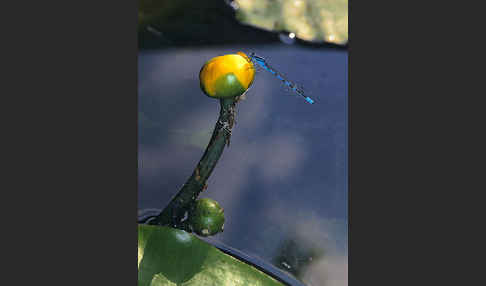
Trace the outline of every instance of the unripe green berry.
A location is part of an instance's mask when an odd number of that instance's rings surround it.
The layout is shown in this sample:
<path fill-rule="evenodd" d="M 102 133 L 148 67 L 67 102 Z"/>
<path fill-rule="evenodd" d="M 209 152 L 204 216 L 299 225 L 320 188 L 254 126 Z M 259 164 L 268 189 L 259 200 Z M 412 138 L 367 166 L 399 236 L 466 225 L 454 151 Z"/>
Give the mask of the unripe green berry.
<path fill-rule="evenodd" d="M 223 208 L 214 200 L 208 198 L 204 198 L 196 201 L 194 206 L 189 215 L 189 221 L 195 233 L 202 236 L 207 236 L 214 235 L 219 232 L 223 231 L 224 220 L 225 221 Z"/>

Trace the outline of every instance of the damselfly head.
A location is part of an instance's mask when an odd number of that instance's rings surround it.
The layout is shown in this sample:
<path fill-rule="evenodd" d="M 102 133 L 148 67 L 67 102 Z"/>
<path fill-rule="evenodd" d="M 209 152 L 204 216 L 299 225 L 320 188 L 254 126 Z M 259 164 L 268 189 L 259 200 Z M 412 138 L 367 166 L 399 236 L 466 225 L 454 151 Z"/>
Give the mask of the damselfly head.
<path fill-rule="evenodd" d="M 248 62 L 252 62 L 251 55 L 252 54 L 248 55 L 243 52 L 240 51 L 236 53 L 236 54 L 241 56 L 247 60 Z"/>

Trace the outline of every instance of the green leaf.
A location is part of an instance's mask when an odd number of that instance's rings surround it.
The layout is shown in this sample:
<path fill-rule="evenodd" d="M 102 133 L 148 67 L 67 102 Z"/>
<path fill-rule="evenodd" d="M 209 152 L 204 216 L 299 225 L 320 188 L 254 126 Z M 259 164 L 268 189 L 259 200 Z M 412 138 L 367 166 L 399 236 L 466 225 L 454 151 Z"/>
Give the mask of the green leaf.
<path fill-rule="evenodd" d="M 193 235 L 181 230 L 165 227 L 146 225 L 138 225 L 138 286 L 160 286 L 164 285 L 200 286 L 229 285 L 236 286 L 241 285 L 276 286 L 283 286 L 285 285 L 255 268 L 231 256 L 224 253 Z"/>

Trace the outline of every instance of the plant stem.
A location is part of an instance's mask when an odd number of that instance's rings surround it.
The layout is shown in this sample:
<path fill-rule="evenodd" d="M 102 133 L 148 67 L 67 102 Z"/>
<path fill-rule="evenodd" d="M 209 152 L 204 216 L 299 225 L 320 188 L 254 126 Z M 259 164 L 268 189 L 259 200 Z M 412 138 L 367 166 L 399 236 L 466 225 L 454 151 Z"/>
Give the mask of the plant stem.
<path fill-rule="evenodd" d="M 173 227 L 180 227 L 186 213 L 195 201 L 201 192 L 207 187 L 206 182 L 217 163 L 223 151 L 225 146 L 229 146 L 232 128 L 235 121 L 235 108 L 238 98 L 233 98 L 229 99 L 220 99 L 220 114 L 209 143 L 203 155 L 192 174 L 176 195 L 172 199 L 165 209 L 151 222 L 151 224 L 164 225 L 170 225 Z"/>

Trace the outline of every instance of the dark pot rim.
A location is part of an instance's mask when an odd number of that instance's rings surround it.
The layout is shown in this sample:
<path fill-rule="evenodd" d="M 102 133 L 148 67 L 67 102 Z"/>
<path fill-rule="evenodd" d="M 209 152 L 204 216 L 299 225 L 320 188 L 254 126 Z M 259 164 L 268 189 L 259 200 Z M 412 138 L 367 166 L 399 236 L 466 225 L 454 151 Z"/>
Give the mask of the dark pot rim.
<path fill-rule="evenodd" d="M 228 246 L 214 239 L 208 238 L 197 237 L 212 245 L 221 251 L 245 263 L 254 267 L 275 279 L 280 282 L 288 286 L 307 286 L 300 281 L 293 277 L 289 274 L 269 263 L 259 258 L 252 256 L 234 248 Z"/>

